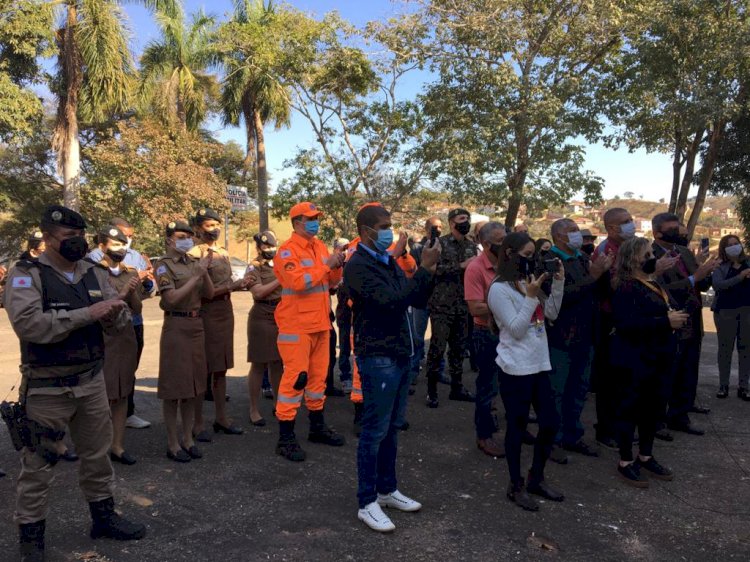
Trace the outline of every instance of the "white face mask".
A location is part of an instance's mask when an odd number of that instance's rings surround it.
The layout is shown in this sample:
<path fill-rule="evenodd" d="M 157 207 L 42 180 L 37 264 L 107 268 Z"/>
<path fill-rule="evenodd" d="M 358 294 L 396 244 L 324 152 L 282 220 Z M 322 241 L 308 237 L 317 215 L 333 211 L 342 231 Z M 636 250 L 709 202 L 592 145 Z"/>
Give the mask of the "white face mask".
<path fill-rule="evenodd" d="M 176 249 L 181 252 L 185 253 L 189 251 L 193 248 L 194 244 L 193 240 L 190 237 L 185 239 L 181 239 L 175 240 L 174 244 Z"/>
<path fill-rule="evenodd" d="M 726 255 L 731 258 L 737 258 L 742 254 L 743 248 L 742 244 L 736 244 L 731 246 L 727 246 L 725 249 Z"/>
<path fill-rule="evenodd" d="M 567 234 L 568 238 L 568 244 L 569 249 L 576 251 L 580 249 L 583 245 L 583 237 L 580 231 L 574 231 Z"/>
<path fill-rule="evenodd" d="M 122 272 L 122 270 L 118 268 L 113 268 L 109 267 L 111 274 L 115 276 L 119 276 Z"/>
<path fill-rule="evenodd" d="M 636 230 L 635 223 L 631 220 L 630 222 L 620 225 L 620 230 L 622 238 L 626 240 L 634 237 Z"/>

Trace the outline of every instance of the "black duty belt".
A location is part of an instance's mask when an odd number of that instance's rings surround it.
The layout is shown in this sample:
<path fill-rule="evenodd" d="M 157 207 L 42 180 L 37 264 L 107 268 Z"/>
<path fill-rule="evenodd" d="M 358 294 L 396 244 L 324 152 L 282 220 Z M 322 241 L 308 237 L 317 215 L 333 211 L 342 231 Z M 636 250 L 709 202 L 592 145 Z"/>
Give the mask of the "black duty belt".
<path fill-rule="evenodd" d="M 215 297 L 211 299 L 204 299 L 203 298 L 202 303 L 209 303 L 221 301 L 226 301 L 231 300 L 231 293 L 225 293 L 225 294 Z"/>
<path fill-rule="evenodd" d="M 262 300 L 255 300 L 254 302 L 257 304 L 262 304 L 274 306 L 278 305 L 282 299 L 278 298 L 280 299 Z"/>
<path fill-rule="evenodd" d="M 58 377 L 27 379 L 27 386 L 29 389 L 48 388 L 54 388 L 75 387 L 86 383 L 93 379 L 101 370 L 101 365 L 98 365 L 96 368 L 81 374 Z"/>
<path fill-rule="evenodd" d="M 193 311 L 165 311 L 164 314 L 165 317 L 170 317 L 191 318 L 197 318 L 201 316 L 200 310 L 195 310 Z"/>

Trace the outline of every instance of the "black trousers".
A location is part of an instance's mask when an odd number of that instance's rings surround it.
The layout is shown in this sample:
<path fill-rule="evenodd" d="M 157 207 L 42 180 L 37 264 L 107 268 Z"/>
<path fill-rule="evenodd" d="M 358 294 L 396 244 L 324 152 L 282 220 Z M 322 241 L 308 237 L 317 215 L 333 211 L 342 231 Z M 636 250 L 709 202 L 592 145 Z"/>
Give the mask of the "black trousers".
<path fill-rule="evenodd" d="M 677 357 L 667 413 L 667 424 L 683 425 L 690 423 L 689 412 L 694 404 L 696 398 L 702 340 L 702 336 L 685 340 L 681 340 L 678 345 Z"/>
<path fill-rule="evenodd" d="M 651 456 L 653 451 L 654 435 L 663 416 L 669 394 L 671 383 L 671 373 L 640 369 L 617 368 L 612 372 L 617 382 L 617 392 L 619 399 L 617 410 L 617 438 L 621 460 L 626 461 L 633 461 L 633 437 L 636 426 L 639 433 L 639 446 L 640 454 L 644 456 Z"/>
<path fill-rule="evenodd" d="M 336 363 L 336 346 L 337 338 L 335 330 L 331 327 L 329 341 L 329 362 L 328 371 L 326 379 L 326 389 L 331 391 L 334 387 L 334 370 Z"/>
<path fill-rule="evenodd" d="M 520 465 L 522 442 L 527 426 L 530 406 L 533 405 L 537 416 L 539 427 L 534 448 L 534 455 L 530 475 L 537 481 L 543 480 L 543 472 L 551 451 L 559 422 L 550 381 L 550 372 L 545 372 L 529 375 L 511 375 L 501 372 L 500 377 L 500 392 L 506 412 L 507 429 L 505 439 L 506 458 L 512 483 L 518 483 L 522 479 Z"/>
<path fill-rule="evenodd" d="M 352 367 L 350 361 L 350 356 L 352 351 L 350 337 L 351 333 L 352 313 L 351 308 L 339 302 L 336 308 L 336 323 L 338 327 L 338 334 L 339 356 L 338 362 L 340 373 L 340 379 L 343 381 L 352 379 Z"/>
<path fill-rule="evenodd" d="M 440 374 L 440 365 L 447 346 L 448 350 L 448 364 L 452 390 L 461 390 L 463 386 L 462 381 L 464 355 L 468 326 L 467 315 L 462 312 L 452 314 L 436 313 L 430 313 L 431 331 L 431 336 L 427 359 L 426 369 L 428 380 L 428 394 L 433 397 L 437 397 L 437 386 Z"/>
<path fill-rule="evenodd" d="M 597 422 L 595 426 L 597 439 L 602 440 L 609 438 L 615 438 L 616 428 L 616 412 L 618 403 L 617 392 L 617 380 L 611 363 L 611 334 L 613 327 L 611 316 L 602 313 L 600 320 L 600 328 L 599 337 L 596 344 L 592 369 L 592 388 L 596 394 L 596 406 Z"/>
<path fill-rule="evenodd" d="M 142 353 L 144 346 L 144 328 L 143 324 L 134 327 L 137 345 L 137 365 L 139 365 Z M 128 396 L 128 401 L 127 416 L 129 417 L 135 414 L 134 400 L 134 388 Z"/>

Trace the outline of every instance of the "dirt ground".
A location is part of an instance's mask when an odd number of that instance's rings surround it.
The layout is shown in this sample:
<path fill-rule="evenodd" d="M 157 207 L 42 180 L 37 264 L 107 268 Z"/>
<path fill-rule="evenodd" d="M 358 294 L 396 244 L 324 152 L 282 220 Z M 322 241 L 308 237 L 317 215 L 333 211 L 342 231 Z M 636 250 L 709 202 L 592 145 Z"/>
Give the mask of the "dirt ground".
<path fill-rule="evenodd" d="M 694 423 L 708 430 L 704 438 L 678 434 L 673 443 L 656 442 L 656 456 L 676 471 L 673 483 L 654 482 L 648 491 L 626 487 L 615 477 L 616 453 L 602 450 L 599 458 L 572 457 L 568 466 L 550 464 L 546 477 L 567 495 L 563 504 L 544 503 L 537 514 L 523 512 L 504 498 L 508 478 L 505 462 L 484 456 L 474 445 L 473 405 L 447 401 L 447 387 L 441 387 L 441 406 L 434 411 L 424 407 L 425 382 L 422 376 L 407 415 L 412 427 L 400 436 L 399 489 L 423 502 L 425 508 L 418 514 L 391 514 L 398 530 L 384 537 L 369 530 L 356 519 L 356 441 L 351 432 L 352 407 L 347 398 L 331 398 L 327 404 L 327 420 L 348 437 L 347 445 L 336 449 L 301 441 L 309 456 L 305 463 L 292 464 L 274 454 L 277 428 L 271 417 L 271 401 L 263 401 L 263 412 L 270 423 L 264 428 L 249 428 L 246 383 L 246 319 L 251 300 L 248 293 L 235 295 L 235 367 L 229 375 L 230 415 L 247 430 L 243 436 L 217 436 L 213 444 L 203 445 L 204 459 L 181 466 L 165 458 L 166 437 L 155 392 L 161 319 L 156 301 L 146 303 L 146 347 L 138 376 L 136 402 L 138 414 L 154 423 L 149 430 L 127 430 L 126 446 L 139 460 L 133 467 L 116 466 L 116 499 L 121 512 L 148 525 L 148 538 L 138 542 L 90 541 L 88 509 L 77 487 L 76 464 L 59 464 L 50 498 L 51 509 L 47 529 L 48 560 L 178 561 L 183 560 L 229 561 L 508 560 L 750 560 L 750 405 L 735 398 L 736 370 L 733 374 L 730 398 L 721 402 L 714 397 L 717 384 L 715 333 L 708 313 L 699 392 L 700 402 L 713 410 L 709 416 L 693 416 Z M 16 532 L 12 519 L 18 459 L 4 428 L 0 432 L 0 464 L 9 474 L 0 481 L 0 559 L 13 560 L 16 555 Z M 0 310 L 0 396 L 5 397 L 18 380 L 18 345 L 4 310 Z M 594 416 L 593 397 L 584 412 L 584 423 L 590 429 Z M 298 420 L 298 435 L 305 438 L 308 420 L 304 414 Z M 464 378 L 471 389 L 475 375 L 467 369 Z M 526 447 L 524 464 L 530 462 L 530 448 Z M 207 403 L 207 418 L 212 419 L 212 405 Z"/>

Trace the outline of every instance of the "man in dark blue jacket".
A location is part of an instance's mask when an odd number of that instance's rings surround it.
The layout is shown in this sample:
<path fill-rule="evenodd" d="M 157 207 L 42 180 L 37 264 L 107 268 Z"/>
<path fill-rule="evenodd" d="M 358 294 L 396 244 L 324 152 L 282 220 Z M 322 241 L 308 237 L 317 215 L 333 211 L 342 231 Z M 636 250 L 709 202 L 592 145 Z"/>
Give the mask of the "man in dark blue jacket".
<path fill-rule="evenodd" d="M 408 396 L 410 359 L 416 353 L 414 327 L 407 313 L 409 307 L 424 307 L 432 289 L 432 279 L 440 253 L 440 245 L 425 246 L 422 253 L 422 263 L 412 279 L 408 279 L 387 251 L 393 241 L 390 215 L 382 206 L 370 204 L 360 209 L 356 221 L 361 241 L 344 269 L 344 284 L 352 302 L 355 353 L 362 381 L 364 408 L 361 426 L 362 430 L 357 453 L 359 518 L 373 530 L 381 532 L 393 531 L 395 527 L 381 507 L 389 507 L 408 512 L 418 511 L 422 505 L 398 492 L 395 470 L 398 427 L 403 418 Z"/>

